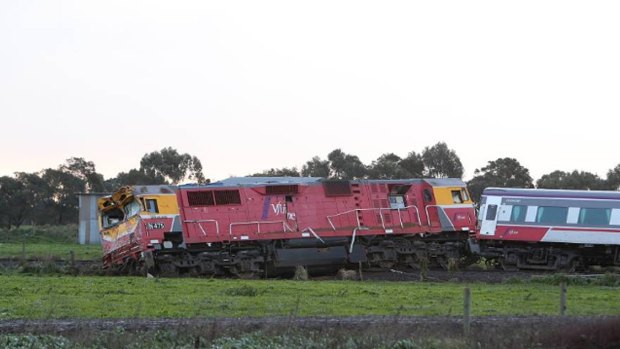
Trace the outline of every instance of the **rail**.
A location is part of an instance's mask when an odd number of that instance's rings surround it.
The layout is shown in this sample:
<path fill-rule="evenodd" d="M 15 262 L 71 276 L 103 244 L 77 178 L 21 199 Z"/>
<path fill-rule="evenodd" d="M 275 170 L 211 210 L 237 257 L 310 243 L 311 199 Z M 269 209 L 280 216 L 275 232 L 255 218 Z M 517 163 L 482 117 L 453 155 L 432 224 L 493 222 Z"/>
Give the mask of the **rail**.
<path fill-rule="evenodd" d="M 207 234 L 201 223 L 215 223 L 216 229 L 216 235 L 219 240 L 220 234 L 219 229 L 219 225 L 218 221 L 210 219 L 206 220 L 184 220 L 184 223 L 196 223 L 205 237 Z"/>
<path fill-rule="evenodd" d="M 371 211 L 379 211 L 379 215 L 381 220 L 382 229 L 386 229 L 383 213 L 383 211 L 392 211 L 397 210 L 398 214 L 399 221 L 401 228 L 404 228 L 404 224 L 402 219 L 401 210 L 407 210 L 411 208 L 415 208 L 417 218 L 417 222 L 421 225 L 421 221 L 420 217 L 419 210 L 416 205 L 412 205 L 401 208 L 375 208 L 355 209 L 332 215 L 326 217 L 329 223 L 333 230 L 337 230 L 336 229 L 331 219 L 339 216 L 349 214 L 355 212 L 356 216 L 357 227 L 361 228 L 359 217 L 356 212 Z"/>

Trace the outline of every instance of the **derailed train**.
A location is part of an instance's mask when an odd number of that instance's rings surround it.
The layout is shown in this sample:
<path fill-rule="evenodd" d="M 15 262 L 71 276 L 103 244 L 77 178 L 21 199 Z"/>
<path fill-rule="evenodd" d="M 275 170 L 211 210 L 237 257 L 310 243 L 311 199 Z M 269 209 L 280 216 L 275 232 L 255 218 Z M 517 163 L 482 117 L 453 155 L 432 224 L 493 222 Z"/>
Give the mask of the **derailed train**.
<path fill-rule="evenodd" d="M 226 274 L 264 276 L 290 271 L 297 265 L 313 268 L 338 267 L 361 263 L 365 266 L 386 268 L 399 267 L 418 267 L 430 263 L 446 268 L 464 266 L 477 261 L 482 256 L 489 262 L 505 269 L 523 269 L 572 270 L 592 264 L 620 265 L 620 193 L 488 188 L 483 194 L 478 215 L 464 183 L 458 179 L 368 180 L 338 181 L 308 177 L 241 177 L 206 185 L 124 187 L 112 195 L 98 200 L 105 267 L 131 271 L 147 269 L 154 273 L 166 274 L 189 273 L 200 275 Z"/>
<path fill-rule="evenodd" d="M 125 187 L 110 196 L 102 198 L 98 201 L 105 266 L 131 270 L 143 267 L 163 274 L 188 272 L 198 274 L 267 275 L 289 270 L 298 265 L 314 268 L 341 266 L 360 263 L 372 266 L 389 267 L 401 265 L 414 267 L 429 261 L 447 267 L 449 263 L 467 264 L 475 261 L 468 252 L 468 237 L 475 232 L 476 221 L 475 210 L 464 183 L 457 179 L 370 180 L 336 181 L 313 177 L 241 177 L 205 185 Z"/>

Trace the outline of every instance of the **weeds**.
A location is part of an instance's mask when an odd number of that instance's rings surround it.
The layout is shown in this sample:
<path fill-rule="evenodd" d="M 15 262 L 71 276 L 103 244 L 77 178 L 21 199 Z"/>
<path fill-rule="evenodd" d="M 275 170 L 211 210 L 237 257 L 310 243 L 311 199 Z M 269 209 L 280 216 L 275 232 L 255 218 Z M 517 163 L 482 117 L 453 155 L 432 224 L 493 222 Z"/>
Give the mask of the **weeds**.
<path fill-rule="evenodd" d="M 529 281 L 522 278 L 513 277 L 505 279 L 503 283 L 510 284 L 528 284 L 526 283 L 534 284 L 557 285 L 563 283 L 574 286 L 597 286 L 616 287 L 620 287 L 620 275 L 618 274 L 608 273 L 600 275 L 575 275 L 558 273 L 560 274 L 556 274 L 539 276 L 533 276 Z"/>
<path fill-rule="evenodd" d="M 267 323 L 251 325 L 246 327 L 232 326 L 215 322 L 200 326 L 182 324 L 165 329 L 138 330 L 110 329 L 102 331 L 94 328 L 73 331 L 61 336 L 43 333 L 29 334 L 10 334 L 0 335 L 0 347 L 10 349 L 75 349 L 79 348 L 102 349 L 182 348 L 225 349 L 248 348 L 295 349 L 299 348 L 316 349 L 322 348 L 355 349 L 440 349 L 468 349 L 581 348 L 617 348 L 620 344 L 620 318 L 561 321 L 556 321 L 552 318 L 540 318 L 535 323 L 515 321 L 507 317 L 504 321 L 486 322 L 472 332 L 471 336 L 466 337 L 453 333 L 451 323 L 420 324 L 416 326 L 387 322 L 349 326 L 326 324 L 319 329 L 302 323 L 292 330 L 287 324 L 276 325 Z"/>
<path fill-rule="evenodd" d="M 230 288 L 225 290 L 225 294 L 229 296 L 237 296 L 250 297 L 254 297 L 258 296 L 261 292 L 256 288 L 252 286 L 246 285 L 242 285 L 242 286 Z"/>
<path fill-rule="evenodd" d="M 297 267 L 296 265 L 294 276 L 293 275 L 293 280 L 303 281 L 307 281 L 309 278 L 307 270 L 304 266 L 298 265 Z"/>

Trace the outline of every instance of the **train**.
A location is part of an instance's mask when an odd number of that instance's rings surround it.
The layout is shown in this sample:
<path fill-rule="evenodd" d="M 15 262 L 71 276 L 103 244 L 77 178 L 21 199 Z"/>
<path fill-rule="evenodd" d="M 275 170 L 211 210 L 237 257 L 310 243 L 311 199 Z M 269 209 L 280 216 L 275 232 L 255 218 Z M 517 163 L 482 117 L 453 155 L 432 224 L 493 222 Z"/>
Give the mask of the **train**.
<path fill-rule="evenodd" d="M 472 252 L 482 256 L 504 270 L 530 269 L 528 270 L 571 271 L 581 270 L 593 265 L 612 266 L 620 266 L 620 192 L 616 191 L 553 190 L 548 189 L 486 188 L 481 197 L 475 248 Z"/>
<path fill-rule="evenodd" d="M 592 265 L 620 266 L 620 192 L 502 188 L 485 188 L 478 207 L 473 202 L 465 183 L 459 179 L 334 180 L 316 177 L 235 177 L 206 185 L 156 186 L 126 186 L 111 195 L 99 199 L 98 208 L 104 268 L 129 273 L 152 273 L 162 275 L 229 275 L 241 277 L 265 277 L 290 273 L 299 266 L 318 271 L 354 266 L 385 269 L 398 268 L 422 269 L 435 266 L 445 269 L 463 268 L 482 259 L 489 265 L 506 270 L 530 269 L 576 271 Z"/>
<path fill-rule="evenodd" d="M 197 275 L 269 276 L 289 272 L 298 266 L 316 270 L 353 265 L 387 268 L 406 266 L 415 268 L 430 263 L 446 268 L 452 265 L 465 266 L 477 260 L 469 251 L 468 242 L 476 227 L 476 211 L 465 183 L 458 179 L 348 180 L 332 180 L 316 177 L 237 177 L 205 185 L 157 186 L 125 186 L 113 194 L 98 199 L 98 208 L 104 268 L 130 272 L 145 271 L 166 275 L 187 273 Z"/>

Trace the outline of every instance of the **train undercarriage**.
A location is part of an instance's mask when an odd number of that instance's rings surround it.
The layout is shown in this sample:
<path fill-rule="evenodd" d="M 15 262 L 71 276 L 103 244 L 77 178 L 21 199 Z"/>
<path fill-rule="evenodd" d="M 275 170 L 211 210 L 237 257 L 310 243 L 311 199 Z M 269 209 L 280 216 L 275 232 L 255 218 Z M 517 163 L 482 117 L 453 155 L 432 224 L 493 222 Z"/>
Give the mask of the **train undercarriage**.
<path fill-rule="evenodd" d="M 484 258 L 487 264 L 507 271 L 526 270 L 557 271 L 572 272 L 585 270 L 592 266 L 620 266 L 620 247 L 603 245 L 570 244 L 550 243 L 542 245 L 540 243 L 492 242 L 480 241 L 480 256 Z"/>
<path fill-rule="evenodd" d="M 319 240 L 312 239 L 266 240 L 244 243 L 238 242 L 227 244 L 218 243 L 193 245 L 189 246 L 175 244 L 175 248 L 160 248 L 143 253 L 135 258 L 127 257 L 122 265 L 114 268 L 121 273 L 169 276 L 185 275 L 196 276 L 217 276 L 246 278 L 271 277 L 294 273 L 296 266 L 302 266 L 312 273 L 321 273 L 342 268 L 375 268 L 385 269 L 400 268 L 411 268 L 415 270 L 422 270 L 430 268 L 442 268 L 448 270 L 454 270 L 465 267 L 478 261 L 478 256 L 471 254 L 467 242 L 467 234 L 459 233 L 446 233 L 440 234 L 385 236 L 360 236 L 352 242 L 350 238 L 326 238 Z"/>

